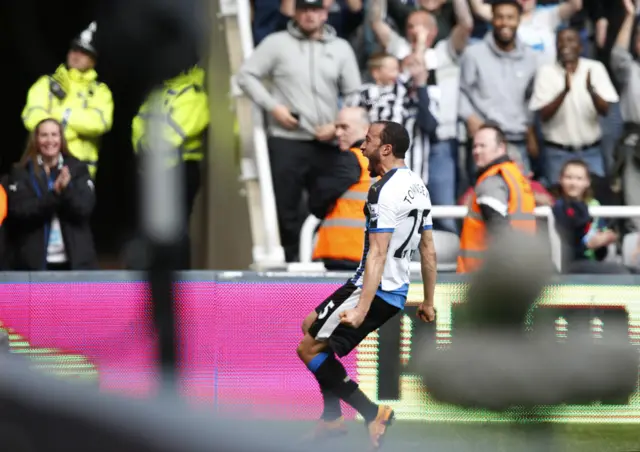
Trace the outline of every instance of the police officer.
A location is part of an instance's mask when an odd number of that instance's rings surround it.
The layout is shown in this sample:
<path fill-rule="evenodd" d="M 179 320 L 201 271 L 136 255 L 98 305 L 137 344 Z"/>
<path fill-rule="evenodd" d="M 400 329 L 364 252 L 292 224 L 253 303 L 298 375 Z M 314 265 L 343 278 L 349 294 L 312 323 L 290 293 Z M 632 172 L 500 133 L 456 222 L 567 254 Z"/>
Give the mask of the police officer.
<path fill-rule="evenodd" d="M 95 67 L 98 55 L 94 43 L 97 26 L 93 21 L 71 44 L 66 63 L 59 66 L 54 74 L 41 76 L 29 90 L 26 104 L 22 113 L 22 119 L 25 126 L 30 132 L 43 120 L 49 118 L 55 119 L 63 125 L 65 137 L 71 154 L 78 159 L 88 165 L 92 179 L 96 176 L 99 152 L 100 138 L 111 129 L 113 120 L 113 106 L 112 93 L 106 84 L 98 81 Z"/>
<path fill-rule="evenodd" d="M 194 66 L 175 77 L 164 82 L 163 86 L 150 94 L 140 108 L 132 123 L 132 140 L 134 151 L 138 156 L 152 149 L 149 131 L 150 119 L 155 118 L 159 120 L 154 123 L 159 127 L 161 138 L 169 147 L 170 153 L 165 156 L 166 165 L 173 167 L 177 165 L 184 165 L 185 185 L 184 210 L 187 224 L 193 208 L 195 198 L 201 183 L 201 162 L 204 157 L 204 139 L 210 120 L 208 97 L 204 89 L 205 71 L 198 66 Z M 189 267 L 189 252 L 185 249 L 184 262 L 180 265 L 184 270 Z M 188 240 L 184 247 L 189 247 Z"/>

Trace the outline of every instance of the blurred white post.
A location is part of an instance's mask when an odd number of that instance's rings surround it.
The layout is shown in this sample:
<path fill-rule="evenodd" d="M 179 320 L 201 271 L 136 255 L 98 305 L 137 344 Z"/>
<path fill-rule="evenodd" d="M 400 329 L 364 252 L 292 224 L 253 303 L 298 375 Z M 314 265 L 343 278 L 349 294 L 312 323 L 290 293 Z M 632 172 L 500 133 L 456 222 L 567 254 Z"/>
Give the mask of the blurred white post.
<path fill-rule="evenodd" d="M 252 220 L 252 228 L 260 228 L 260 234 L 254 233 L 253 259 L 258 268 L 281 267 L 285 264 L 284 250 L 281 245 L 279 231 L 275 198 L 273 188 L 266 134 L 263 122 L 262 111 L 253 104 L 251 110 L 251 117 L 253 145 L 253 157 L 243 155 L 242 177 L 247 186 L 247 190 L 252 190 L 251 182 L 257 180 L 257 186 L 259 206 L 249 205 L 252 217 L 259 216 Z M 251 27 L 251 16 L 249 0 L 220 0 L 221 8 L 226 15 L 236 14 L 242 50 L 244 59 L 248 58 L 253 50 L 253 37 Z M 237 96 L 242 95 L 236 91 Z"/>

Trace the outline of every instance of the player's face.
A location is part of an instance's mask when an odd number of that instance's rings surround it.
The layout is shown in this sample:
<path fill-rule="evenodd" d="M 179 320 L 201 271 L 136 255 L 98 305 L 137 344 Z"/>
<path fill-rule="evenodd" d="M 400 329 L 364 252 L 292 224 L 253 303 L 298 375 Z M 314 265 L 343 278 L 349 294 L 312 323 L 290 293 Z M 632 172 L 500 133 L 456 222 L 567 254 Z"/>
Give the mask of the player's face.
<path fill-rule="evenodd" d="M 383 125 L 379 124 L 374 124 L 369 128 L 363 144 L 361 146 L 361 150 L 363 154 L 369 161 L 368 169 L 371 177 L 377 177 L 380 173 L 379 167 L 381 163 L 381 146 L 380 134 L 383 129 Z"/>
<path fill-rule="evenodd" d="M 307 8 L 303 9 L 296 9 L 294 17 L 295 21 L 302 32 L 308 35 L 315 33 L 322 28 L 327 19 L 328 14 L 326 9 L 314 8 Z"/>
<path fill-rule="evenodd" d="M 495 131 L 488 129 L 482 129 L 475 134 L 472 154 L 475 162 L 478 168 L 484 168 L 501 155 L 501 148 L 497 143 Z"/>
<path fill-rule="evenodd" d="M 517 6 L 512 4 L 501 4 L 493 7 L 493 17 L 492 22 L 494 38 L 500 43 L 505 44 L 511 44 L 515 39 L 520 20 L 520 12 Z"/>
<path fill-rule="evenodd" d="M 590 181 L 589 176 L 585 168 L 581 165 L 573 165 L 569 164 L 564 170 L 560 179 L 560 183 L 563 193 L 570 198 L 578 199 L 582 199 L 586 191 L 590 185 Z"/>

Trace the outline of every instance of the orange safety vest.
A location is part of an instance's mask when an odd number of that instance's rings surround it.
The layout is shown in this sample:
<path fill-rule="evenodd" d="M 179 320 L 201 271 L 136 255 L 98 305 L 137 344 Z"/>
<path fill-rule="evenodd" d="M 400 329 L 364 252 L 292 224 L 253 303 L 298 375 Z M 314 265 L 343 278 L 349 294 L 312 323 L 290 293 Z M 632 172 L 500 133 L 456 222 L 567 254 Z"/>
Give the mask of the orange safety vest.
<path fill-rule="evenodd" d="M 3 186 L 1 184 L 0 186 L 0 225 L 2 225 L 7 216 L 8 206 L 7 194 Z"/>
<path fill-rule="evenodd" d="M 535 200 L 529 181 L 524 176 L 516 164 L 510 161 L 506 161 L 489 167 L 478 179 L 476 186 L 489 177 L 499 175 L 505 180 L 509 189 L 508 216 L 511 227 L 515 230 L 536 234 L 536 222 L 534 214 Z M 477 195 L 473 193 L 473 202 L 463 223 L 460 245 L 460 253 L 457 259 L 457 273 L 466 273 L 475 271 L 479 269 L 483 261 L 482 257 L 487 248 L 487 239 L 486 226 L 481 214 L 481 210 L 477 202 Z"/>
<path fill-rule="evenodd" d="M 366 225 L 365 221 L 364 208 L 367 198 L 368 192 L 373 181 L 368 170 L 368 159 L 363 156 L 359 148 L 351 148 L 349 151 L 355 154 L 358 160 L 361 169 L 360 180 L 351 186 L 336 202 L 333 208 L 322 222 L 317 234 L 317 240 L 313 255 L 313 260 L 322 259 L 343 260 L 357 262 L 361 260 L 364 243 L 364 230 Z"/>

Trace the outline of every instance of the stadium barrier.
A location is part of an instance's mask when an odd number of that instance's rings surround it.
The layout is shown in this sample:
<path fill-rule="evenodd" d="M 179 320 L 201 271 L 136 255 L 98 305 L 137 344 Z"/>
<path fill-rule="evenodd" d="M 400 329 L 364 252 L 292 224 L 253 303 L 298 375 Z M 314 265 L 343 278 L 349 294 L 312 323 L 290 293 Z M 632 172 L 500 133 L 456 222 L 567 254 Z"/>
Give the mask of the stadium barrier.
<path fill-rule="evenodd" d="M 321 271 L 324 267 L 321 262 L 312 262 L 312 256 L 314 247 L 315 231 L 322 221 L 311 214 L 305 221 L 302 228 L 300 238 L 300 263 L 289 264 L 289 269 L 293 271 Z M 561 260 L 561 242 L 556 230 L 554 218 L 550 207 L 544 206 L 535 208 L 535 217 L 547 219 L 551 256 L 556 268 L 560 270 Z M 589 212 L 593 217 L 602 218 L 635 218 L 640 217 L 640 206 L 589 206 Z M 469 208 L 465 206 L 434 206 L 431 213 L 433 218 L 450 218 L 461 219 L 465 217 Z M 411 267 L 412 272 L 420 273 L 420 262 L 412 262 Z M 456 271 L 447 268 L 441 271 Z"/>
<path fill-rule="evenodd" d="M 344 281 L 344 277 L 320 275 L 293 276 L 287 273 L 216 272 L 190 272 L 182 274 L 176 292 L 181 390 L 188 399 L 215 407 L 218 412 L 262 418 L 313 419 L 319 415 L 321 400 L 315 380 L 297 358 L 295 349 L 301 337 L 301 319 Z M 34 366 L 63 376 L 96 379 L 102 389 L 146 398 L 157 390 L 155 341 L 152 333 L 148 289 L 141 274 L 126 272 L 73 272 L 65 273 L 5 273 L 0 276 L 0 320 L 10 334 L 12 352 L 30 356 Z M 412 284 L 406 312 L 369 337 L 343 363 L 371 398 L 393 404 L 400 420 L 480 422 L 508 420 L 509 416 L 456 408 L 433 401 L 419 379 L 407 370 L 413 353 L 425 346 L 447 347 L 455 336 L 456 313 L 464 299 L 466 284 L 463 278 L 448 274 L 439 278 L 436 294 L 437 323 L 429 326 L 415 320 L 415 308 L 423 296 L 420 283 Z M 605 340 L 620 329 L 610 327 L 625 322 L 631 342 L 640 347 L 640 301 L 637 296 L 640 276 L 573 277 L 557 279 L 546 288 L 532 314 L 530 327 L 551 326 L 559 343 L 571 338 L 572 331 L 589 328 L 595 343 Z M 604 401 L 594 405 L 556 407 L 543 412 L 553 422 L 640 422 L 640 389 L 628 400 Z M 354 418 L 354 411 L 346 410 L 347 417 Z"/>

